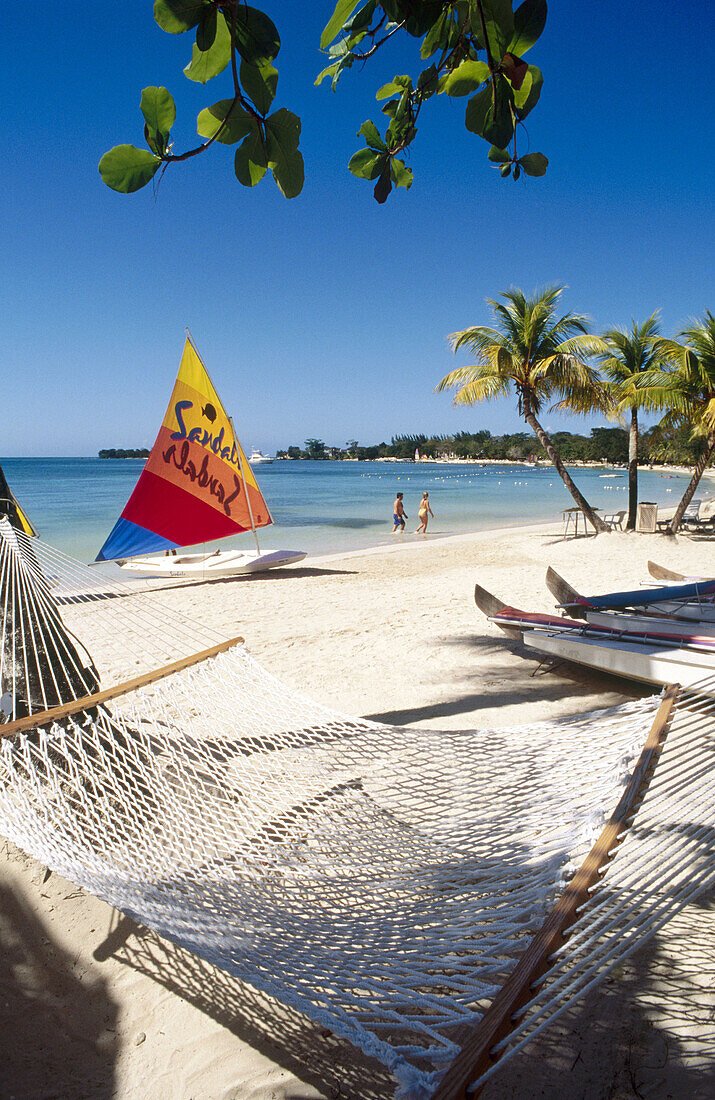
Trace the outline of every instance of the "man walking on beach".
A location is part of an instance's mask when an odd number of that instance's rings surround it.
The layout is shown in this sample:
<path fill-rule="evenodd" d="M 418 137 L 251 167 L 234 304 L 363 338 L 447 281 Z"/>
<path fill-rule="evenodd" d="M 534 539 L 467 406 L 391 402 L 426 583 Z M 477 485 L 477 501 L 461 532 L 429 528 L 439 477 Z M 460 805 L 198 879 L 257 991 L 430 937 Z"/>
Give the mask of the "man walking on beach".
<path fill-rule="evenodd" d="M 394 525 L 392 533 L 395 533 L 400 527 L 401 533 L 405 531 L 405 521 L 408 517 L 404 511 L 403 500 L 403 493 L 398 491 L 393 506 L 393 519 Z"/>

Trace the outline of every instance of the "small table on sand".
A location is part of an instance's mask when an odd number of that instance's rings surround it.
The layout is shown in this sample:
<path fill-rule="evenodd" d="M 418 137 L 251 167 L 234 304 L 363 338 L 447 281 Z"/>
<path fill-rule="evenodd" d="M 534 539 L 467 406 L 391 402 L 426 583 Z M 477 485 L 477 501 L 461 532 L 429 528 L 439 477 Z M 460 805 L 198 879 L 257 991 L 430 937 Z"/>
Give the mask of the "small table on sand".
<path fill-rule="evenodd" d="M 563 510 L 563 536 L 568 538 L 569 534 L 573 537 L 578 537 L 579 534 L 588 535 L 588 521 L 586 515 L 582 509 L 578 507 L 572 507 L 567 509 Z M 595 508 L 594 512 L 600 510 Z"/>

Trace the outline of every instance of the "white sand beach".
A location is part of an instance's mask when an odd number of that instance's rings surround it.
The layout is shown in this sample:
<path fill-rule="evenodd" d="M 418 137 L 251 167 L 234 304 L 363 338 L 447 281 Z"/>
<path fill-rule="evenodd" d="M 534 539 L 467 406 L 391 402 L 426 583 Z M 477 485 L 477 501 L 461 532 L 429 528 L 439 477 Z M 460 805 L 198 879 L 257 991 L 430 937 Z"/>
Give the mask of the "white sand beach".
<path fill-rule="evenodd" d="M 400 535 L 384 550 L 310 559 L 298 566 L 258 576 L 162 591 L 162 602 L 231 636 L 242 633 L 253 656 L 289 686 L 339 711 L 393 724 L 445 730 L 512 726 L 582 712 L 650 692 L 573 666 L 546 673 L 531 654 L 487 621 L 473 604 L 475 581 L 508 602 L 528 610 L 553 610 L 553 601 L 543 582 L 549 564 L 584 593 L 636 587 L 646 578 L 648 558 L 684 573 L 712 573 L 712 541 L 621 533 L 564 541 L 559 520 L 544 525 L 445 538 Z M 0 841 L 0 1098 L 150 1098 L 154 1100 L 297 1100 L 301 1098 L 387 1098 L 393 1089 L 386 1071 L 303 1017 L 159 939 Z M 517 1057 L 483 1091 L 488 1100 L 507 1098 L 703 1097 L 715 1095 L 715 897 L 691 905 L 538 1042 Z"/>

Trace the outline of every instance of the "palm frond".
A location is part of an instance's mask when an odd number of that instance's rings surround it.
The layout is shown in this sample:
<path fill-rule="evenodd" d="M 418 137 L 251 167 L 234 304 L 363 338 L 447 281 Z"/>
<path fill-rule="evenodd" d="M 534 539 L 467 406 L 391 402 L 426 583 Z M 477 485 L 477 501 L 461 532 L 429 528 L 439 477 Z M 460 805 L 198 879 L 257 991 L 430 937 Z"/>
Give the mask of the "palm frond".
<path fill-rule="evenodd" d="M 509 380 L 492 375 L 472 380 L 459 387 L 453 397 L 453 404 L 457 406 L 478 404 L 482 401 L 488 401 L 499 397 L 508 396 L 510 389 Z"/>

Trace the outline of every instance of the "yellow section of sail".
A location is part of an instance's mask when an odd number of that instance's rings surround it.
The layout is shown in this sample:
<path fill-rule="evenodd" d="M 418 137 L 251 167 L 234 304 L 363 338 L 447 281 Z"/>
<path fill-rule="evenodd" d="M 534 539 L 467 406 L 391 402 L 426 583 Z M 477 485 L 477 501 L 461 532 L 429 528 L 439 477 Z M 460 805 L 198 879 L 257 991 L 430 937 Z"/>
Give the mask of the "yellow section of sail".
<path fill-rule="evenodd" d="M 251 467 L 235 434 L 232 423 L 191 340 L 187 337 L 175 385 L 162 425 L 174 436 L 177 432 L 182 437 L 194 435 L 193 442 L 213 451 L 215 455 L 234 467 L 238 467 L 239 461 L 244 482 L 260 493 Z"/>
<path fill-rule="evenodd" d="M 16 500 L 14 501 L 18 519 L 22 529 L 28 536 L 33 537 L 37 536 L 37 532 Z"/>

